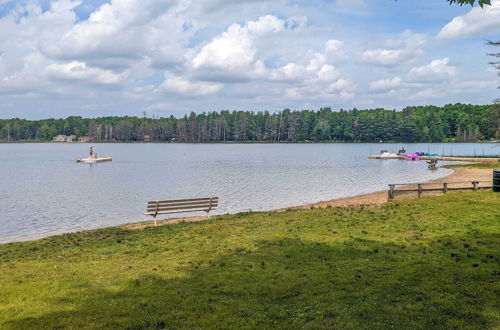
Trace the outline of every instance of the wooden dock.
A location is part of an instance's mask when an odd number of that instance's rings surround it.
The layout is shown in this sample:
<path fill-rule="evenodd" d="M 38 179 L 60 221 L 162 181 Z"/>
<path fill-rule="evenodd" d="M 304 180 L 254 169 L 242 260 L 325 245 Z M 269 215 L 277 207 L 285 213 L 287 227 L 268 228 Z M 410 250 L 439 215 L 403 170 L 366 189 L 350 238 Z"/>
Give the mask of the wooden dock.
<path fill-rule="evenodd" d="M 434 157 L 428 156 L 421 156 L 414 160 L 428 160 L 435 159 L 443 161 L 452 161 L 471 162 L 475 162 L 500 163 L 500 158 L 492 157 L 483 157 L 485 158 L 477 157 L 465 157 L 443 156 L 438 156 Z M 395 159 L 406 160 L 405 156 L 400 156 L 382 157 L 379 155 L 369 155 L 368 158 L 371 159 L 383 159 L 381 160 L 390 159 Z M 412 159 L 407 159 L 410 160 Z"/>
<path fill-rule="evenodd" d="M 460 182 L 435 182 L 423 183 L 389 184 L 388 197 L 388 201 L 392 201 L 399 195 L 412 195 L 416 193 L 420 199 L 426 193 L 432 194 L 439 193 L 446 193 L 450 191 L 463 191 L 470 190 L 474 191 L 488 189 L 492 189 L 492 181 L 464 181 Z M 403 189 L 396 189 L 398 185 Z"/>

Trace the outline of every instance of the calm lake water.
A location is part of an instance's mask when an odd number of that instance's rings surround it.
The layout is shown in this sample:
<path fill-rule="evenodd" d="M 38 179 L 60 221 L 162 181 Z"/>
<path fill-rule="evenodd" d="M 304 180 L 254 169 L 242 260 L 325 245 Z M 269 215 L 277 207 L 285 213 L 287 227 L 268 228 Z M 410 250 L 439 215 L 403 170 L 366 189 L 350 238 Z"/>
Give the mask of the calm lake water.
<path fill-rule="evenodd" d="M 34 239 L 59 233 L 85 230 L 151 219 L 143 215 L 147 200 L 220 196 L 220 206 L 213 214 L 268 210 L 345 197 L 387 189 L 387 184 L 422 181 L 442 177 L 451 173 L 449 169 L 428 170 L 424 161 L 370 160 L 366 157 L 383 149 L 397 151 L 401 145 L 391 144 L 92 144 L 100 156 L 113 155 L 113 162 L 93 164 L 75 163 L 75 157 L 86 156 L 89 145 L 85 144 L 0 144 L 0 242 Z M 408 152 L 418 151 L 459 155 L 500 155 L 500 144 L 404 144 Z M 197 215 L 186 213 L 179 216 Z"/>

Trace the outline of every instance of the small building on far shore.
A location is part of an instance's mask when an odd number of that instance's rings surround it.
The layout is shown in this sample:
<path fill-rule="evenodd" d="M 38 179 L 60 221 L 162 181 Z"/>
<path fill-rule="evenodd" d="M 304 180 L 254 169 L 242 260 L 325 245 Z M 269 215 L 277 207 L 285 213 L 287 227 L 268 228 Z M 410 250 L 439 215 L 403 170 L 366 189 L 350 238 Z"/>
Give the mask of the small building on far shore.
<path fill-rule="evenodd" d="M 54 137 L 52 141 L 55 142 L 66 142 L 66 140 L 67 136 L 65 135 L 58 135 Z"/>
<path fill-rule="evenodd" d="M 82 136 L 78 138 L 78 142 L 87 143 L 92 142 L 92 138 L 89 136 Z"/>
<path fill-rule="evenodd" d="M 52 141 L 55 142 L 75 142 L 79 139 L 75 136 L 77 135 L 72 135 L 68 136 L 64 135 L 58 135 L 54 137 Z"/>

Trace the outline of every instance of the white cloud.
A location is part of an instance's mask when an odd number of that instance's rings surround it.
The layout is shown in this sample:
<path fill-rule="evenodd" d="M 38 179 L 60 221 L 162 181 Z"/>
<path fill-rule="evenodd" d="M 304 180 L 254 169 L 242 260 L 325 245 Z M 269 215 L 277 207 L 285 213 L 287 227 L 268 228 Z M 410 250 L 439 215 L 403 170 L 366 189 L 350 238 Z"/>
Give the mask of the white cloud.
<path fill-rule="evenodd" d="M 126 77 L 126 73 L 116 74 L 109 70 L 104 70 L 97 68 L 89 67 L 85 62 L 73 61 L 68 63 L 63 63 L 51 64 L 46 68 L 45 73 L 49 79 L 60 80 L 80 81 L 105 85 L 109 85 L 118 84 Z"/>
<path fill-rule="evenodd" d="M 295 63 L 289 63 L 277 69 L 272 71 L 269 76 L 269 79 L 273 81 L 288 82 L 297 82 L 303 80 L 307 74 L 306 69 L 302 66 Z"/>
<path fill-rule="evenodd" d="M 362 53 L 362 59 L 366 62 L 373 64 L 376 64 L 386 66 L 391 66 L 401 64 L 407 61 L 408 56 L 405 50 L 399 50 L 377 49 L 369 50 Z"/>
<path fill-rule="evenodd" d="M 220 84 L 205 82 L 195 82 L 189 81 L 181 77 L 170 77 L 165 80 L 159 87 L 159 91 L 164 92 L 185 95 L 189 96 L 196 95 L 208 95 L 216 93 L 222 88 L 222 85 Z"/>
<path fill-rule="evenodd" d="M 194 57 L 192 61 L 192 66 L 196 76 L 200 79 L 215 81 L 242 81 L 262 76 L 266 71 L 263 62 L 255 56 L 258 50 L 255 44 L 256 40 L 267 35 L 278 33 L 287 30 L 286 22 L 271 15 L 261 16 L 257 21 L 248 21 L 244 25 L 234 24 L 230 26 L 227 30 L 204 46 Z"/>
<path fill-rule="evenodd" d="M 42 88 L 46 88 L 48 84 L 43 78 L 41 72 L 43 68 L 49 62 L 42 56 L 35 52 L 30 52 L 24 55 L 26 56 L 15 59 L 10 56 L 2 56 L 0 59 L 0 72 L 4 72 L 0 79 L 0 94 L 24 94 Z"/>
<path fill-rule="evenodd" d="M 325 44 L 324 54 L 328 61 L 333 61 L 342 60 L 347 58 L 347 51 L 346 51 L 344 42 L 340 40 L 328 40 Z"/>
<path fill-rule="evenodd" d="M 429 64 L 423 66 L 417 67 L 412 68 L 408 75 L 408 80 L 415 82 L 432 82 L 446 80 L 456 75 L 457 71 L 456 67 L 449 65 L 449 58 L 443 58 L 434 60 Z"/>
<path fill-rule="evenodd" d="M 439 98 L 443 95 L 441 90 L 434 88 L 428 88 L 417 92 L 408 96 L 408 99 L 413 100 L 423 100 L 427 102 L 431 99 Z"/>
<path fill-rule="evenodd" d="M 238 25 L 232 25 L 227 31 L 202 48 L 200 52 L 193 60 L 193 65 L 195 69 L 206 67 L 212 67 L 224 69 L 235 69 L 248 66 L 253 62 L 256 51 L 253 46 L 252 40 L 249 34 Z"/>
<path fill-rule="evenodd" d="M 335 81 L 339 78 L 340 74 L 340 73 L 335 67 L 331 65 L 326 64 L 321 67 L 322 68 L 318 71 L 317 76 L 320 82 L 330 82 Z"/>
<path fill-rule="evenodd" d="M 327 40 L 325 44 L 323 53 L 314 53 L 313 57 L 308 60 L 306 64 L 302 64 L 290 62 L 285 65 L 269 71 L 268 79 L 273 81 L 297 84 L 299 85 L 306 84 L 312 85 L 330 83 L 337 81 L 340 77 L 340 72 L 334 65 L 330 64 L 332 62 L 337 58 L 345 55 L 344 44 L 341 40 Z M 292 89 L 288 92 L 295 98 L 298 94 Z"/>
<path fill-rule="evenodd" d="M 327 59 L 325 55 L 321 53 L 316 53 L 312 59 L 310 59 L 310 60 L 307 66 L 306 65 L 307 70 L 311 71 L 315 71 L 319 69 L 326 63 Z"/>
<path fill-rule="evenodd" d="M 36 89 L 49 88 L 48 84 L 43 75 L 44 68 L 53 62 L 38 51 L 39 40 L 56 35 L 60 35 L 63 30 L 71 27 L 76 17 L 71 10 L 79 3 L 66 0 L 53 2 L 49 10 L 43 12 L 40 6 L 30 2 L 24 6 L 18 5 L 10 12 L 0 18 L 0 93 L 7 94 L 25 93 Z"/>
<path fill-rule="evenodd" d="M 268 80 L 300 85 L 311 85 L 309 86 L 330 84 L 338 81 L 341 75 L 340 71 L 335 66 L 330 64 L 334 59 L 333 54 L 337 56 L 344 54 L 344 45 L 342 41 L 336 40 L 328 40 L 325 44 L 324 53 L 314 53 L 313 57 L 305 65 L 292 62 L 273 70 L 269 70 Z M 300 94 L 292 88 L 287 92 L 295 98 Z"/>
<path fill-rule="evenodd" d="M 115 69 L 119 68 L 126 69 L 146 57 L 151 58 L 154 65 L 175 65 L 184 60 L 172 54 L 183 54 L 180 38 L 186 35 L 182 27 L 183 22 L 173 13 L 169 9 L 174 5 L 176 1 L 139 0 L 113 0 L 109 3 L 102 4 L 96 11 L 91 13 L 88 19 L 78 22 L 74 20 L 71 27 L 51 37 L 41 39 L 39 47 L 42 52 L 49 57 L 59 60 L 82 60 L 94 66 Z"/>
<path fill-rule="evenodd" d="M 325 52 L 328 53 L 344 53 L 344 42 L 343 42 L 339 40 L 328 40 L 325 44 Z"/>
<path fill-rule="evenodd" d="M 495 34 L 500 32 L 500 0 L 493 0 L 490 7 L 487 5 L 482 8 L 478 7 L 474 7 L 465 15 L 456 17 L 450 22 L 443 27 L 436 37 L 439 39 L 456 39 Z"/>
<path fill-rule="evenodd" d="M 357 87 L 351 80 L 341 78 L 333 82 L 327 84 L 317 81 L 308 81 L 304 86 L 291 87 L 285 88 L 285 100 L 290 99 L 300 101 L 312 100 L 329 102 L 346 101 L 350 100 L 354 98 Z"/>
<path fill-rule="evenodd" d="M 461 80 L 454 82 L 454 86 L 449 91 L 450 93 L 457 94 L 470 94 L 479 93 L 486 90 L 491 89 L 495 89 L 497 86 L 497 81 L 493 79 L 489 80 Z"/>
<path fill-rule="evenodd" d="M 365 50 L 360 54 L 360 58 L 363 62 L 374 65 L 387 66 L 396 66 L 407 63 L 412 62 L 415 58 L 423 53 L 422 49 L 426 42 L 425 35 L 413 33 L 412 31 L 406 30 L 395 38 L 385 40 L 377 47 Z"/>
<path fill-rule="evenodd" d="M 355 85 L 350 80 L 344 79 L 340 79 L 335 82 L 329 85 L 325 90 L 329 93 L 340 93 L 349 94 L 355 91 L 356 89 Z"/>
<path fill-rule="evenodd" d="M 393 78 L 385 79 L 374 81 L 370 83 L 370 90 L 375 91 L 387 91 L 392 89 L 401 87 L 403 83 L 402 79 L 399 77 L 395 77 Z"/>

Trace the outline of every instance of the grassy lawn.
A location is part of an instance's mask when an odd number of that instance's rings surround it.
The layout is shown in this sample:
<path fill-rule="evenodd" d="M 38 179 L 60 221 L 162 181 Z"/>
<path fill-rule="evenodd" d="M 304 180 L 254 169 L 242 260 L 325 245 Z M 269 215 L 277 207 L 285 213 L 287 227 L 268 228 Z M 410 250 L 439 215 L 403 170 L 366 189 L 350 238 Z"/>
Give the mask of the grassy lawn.
<path fill-rule="evenodd" d="M 470 168 L 489 169 L 500 169 L 500 162 L 496 163 L 484 163 L 464 164 L 452 164 L 446 165 L 443 167 L 450 168 Z"/>
<path fill-rule="evenodd" d="M 500 324 L 500 194 L 489 191 L 456 193 L 370 207 L 334 208 L 255 213 L 215 217 L 210 221 L 135 230 L 115 228 L 57 236 L 38 241 L 0 245 L 0 329 L 87 328 L 141 329 L 146 328 L 345 328 L 384 329 L 391 328 L 424 329 L 436 328 L 473 329 L 498 328 Z"/>

